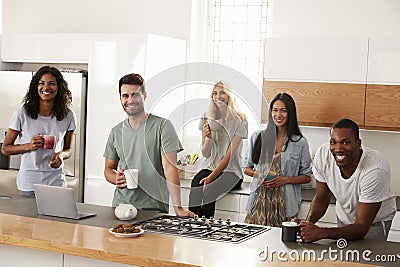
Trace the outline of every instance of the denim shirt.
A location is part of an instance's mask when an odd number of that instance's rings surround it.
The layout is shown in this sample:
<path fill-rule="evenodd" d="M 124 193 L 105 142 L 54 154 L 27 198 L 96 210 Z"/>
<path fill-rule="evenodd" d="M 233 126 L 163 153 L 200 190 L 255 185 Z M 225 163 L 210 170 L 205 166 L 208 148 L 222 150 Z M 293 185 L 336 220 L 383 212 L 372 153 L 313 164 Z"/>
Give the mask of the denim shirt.
<path fill-rule="evenodd" d="M 289 141 L 285 151 L 282 147 L 281 160 L 281 168 L 282 176 L 293 176 L 306 175 L 311 177 L 312 173 L 311 164 L 312 160 L 310 155 L 308 142 L 304 135 L 300 140 L 300 136 L 294 135 L 292 137 L 293 140 L 299 140 L 298 142 Z M 286 217 L 293 217 L 298 213 L 301 203 L 301 184 L 285 184 L 283 189 Z M 250 194 L 246 209 L 247 213 L 249 214 L 253 207 L 259 191 L 258 184 L 258 179 L 253 179 L 250 188 Z M 252 152 L 257 135 L 262 131 L 257 131 L 250 137 L 247 166 L 250 167 L 257 171 L 259 171 L 260 166 L 252 162 Z M 287 135 L 284 140 L 284 144 L 288 139 Z"/>

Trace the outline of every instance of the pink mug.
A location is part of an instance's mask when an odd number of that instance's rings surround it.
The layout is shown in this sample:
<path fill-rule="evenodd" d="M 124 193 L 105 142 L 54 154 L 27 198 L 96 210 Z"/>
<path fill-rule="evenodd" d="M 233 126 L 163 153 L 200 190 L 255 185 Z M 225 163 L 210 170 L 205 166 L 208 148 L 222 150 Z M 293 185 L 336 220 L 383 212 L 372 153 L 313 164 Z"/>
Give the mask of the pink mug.
<path fill-rule="evenodd" d="M 56 139 L 56 136 L 52 135 L 43 135 L 43 148 L 46 149 L 54 149 L 55 147 L 56 141 L 55 143 Z"/>

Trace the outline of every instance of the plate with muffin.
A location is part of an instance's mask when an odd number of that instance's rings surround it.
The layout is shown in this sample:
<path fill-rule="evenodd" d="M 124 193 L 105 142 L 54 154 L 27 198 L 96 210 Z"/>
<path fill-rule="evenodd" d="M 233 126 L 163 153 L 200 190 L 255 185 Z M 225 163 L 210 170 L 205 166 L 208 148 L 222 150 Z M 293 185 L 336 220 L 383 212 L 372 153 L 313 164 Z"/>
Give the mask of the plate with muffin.
<path fill-rule="evenodd" d="M 142 234 L 144 231 L 143 229 L 133 226 L 133 224 L 118 224 L 120 223 L 116 224 L 111 228 L 108 229 L 109 233 L 112 234 L 117 237 L 136 237 Z"/>

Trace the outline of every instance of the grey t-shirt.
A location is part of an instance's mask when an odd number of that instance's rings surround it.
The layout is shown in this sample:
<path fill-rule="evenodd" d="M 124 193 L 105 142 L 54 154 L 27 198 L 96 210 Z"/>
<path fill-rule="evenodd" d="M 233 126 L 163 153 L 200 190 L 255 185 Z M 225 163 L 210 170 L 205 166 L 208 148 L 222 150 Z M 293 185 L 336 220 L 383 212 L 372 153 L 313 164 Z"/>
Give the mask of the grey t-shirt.
<path fill-rule="evenodd" d="M 76 129 L 76 114 L 71 109 L 66 115 L 63 120 L 59 121 L 54 116 L 46 117 L 39 115 L 37 119 L 31 118 L 26 112 L 25 108 L 19 108 L 14 113 L 10 121 L 9 128 L 20 132 L 19 135 L 20 143 L 23 144 L 29 143 L 36 134 L 56 135 L 56 144 L 54 149 L 46 149 L 40 148 L 36 150 L 24 153 L 21 156 L 21 162 L 20 169 L 17 176 L 17 186 L 20 191 L 33 191 L 33 184 L 45 184 L 57 186 L 66 186 L 65 176 L 63 172 L 63 164 L 58 168 L 56 169 L 48 167 L 52 155 L 62 150 L 64 137 L 67 131 L 74 130 Z"/>
<path fill-rule="evenodd" d="M 248 134 L 248 130 L 247 123 L 240 120 L 240 118 L 235 116 L 231 119 L 226 121 L 220 120 L 216 120 L 208 119 L 211 129 L 212 142 L 211 155 L 206 159 L 204 167 L 212 171 L 216 168 L 224 156 L 225 156 L 229 146 L 234 136 L 238 136 L 243 139 L 247 139 Z M 243 178 L 241 153 L 243 144 L 242 140 L 236 153 L 231 156 L 228 166 L 225 168 L 224 172 L 232 172 L 236 174 L 239 178 Z M 204 117 L 203 117 L 199 125 L 199 129 L 202 130 L 203 126 L 208 120 Z"/>
<path fill-rule="evenodd" d="M 112 204 L 114 207 L 122 203 L 127 203 L 132 204 L 139 209 L 147 209 L 158 210 L 164 212 L 168 212 L 169 197 L 164 173 L 162 165 L 162 155 L 171 152 L 184 150 L 176 133 L 175 128 L 169 120 L 150 114 L 147 119 L 136 131 L 132 129 L 127 119 L 113 127 L 109 135 L 104 154 L 106 158 L 119 161 L 118 168 L 126 170 L 135 168 L 139 170 L 138 188 L 134 189 L 120 189 L 116 188 Z"/>

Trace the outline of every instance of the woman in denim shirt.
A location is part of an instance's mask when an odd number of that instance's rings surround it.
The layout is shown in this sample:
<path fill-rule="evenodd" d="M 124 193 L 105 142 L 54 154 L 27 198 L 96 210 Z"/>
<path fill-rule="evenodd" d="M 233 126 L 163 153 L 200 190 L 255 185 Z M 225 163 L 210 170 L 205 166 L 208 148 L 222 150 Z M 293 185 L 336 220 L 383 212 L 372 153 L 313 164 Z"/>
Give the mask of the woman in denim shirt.
<path fill-rule="evenodd" d="M 271 115 L 276 128 L 276 134 L 275 145 L 271 167 L 268 174 L 262 174 L 262 169 L 259 163 L 261 151 L 261 149 L 268 149 L 266 145 L 262 146 L 261 141 L 261 136 L 266 136 L 263 131 L 269 131 L 270 127 L 262 131 L 255 132 L 250 138 L 248 162 L 244 172 L 248 175 L 254 178 L 251 185 L 251 191 L 246 210 L 248 214 L 245 220 L 246 223 L 275 226 L 280 226 L 283 221 L 289 220 L 297 215 L 301 204 L 301 185 L 310 182 L 312 173 L 311 168 L 311 157 L 309 151 L 309 147 L 306 138 L 302 135 L 298 126 L 296 108 L 293 98 L 289 94 L 281 93 L 274 97 L 270 104 Z"/>

